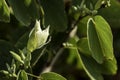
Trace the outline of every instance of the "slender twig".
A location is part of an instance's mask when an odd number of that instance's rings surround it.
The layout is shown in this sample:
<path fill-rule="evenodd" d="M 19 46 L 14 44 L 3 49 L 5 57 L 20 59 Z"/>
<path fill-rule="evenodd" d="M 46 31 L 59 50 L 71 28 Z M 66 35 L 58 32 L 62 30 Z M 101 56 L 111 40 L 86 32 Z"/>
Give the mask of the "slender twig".
<path fill-rule="evenodd" d="M 53 66 L 62 53 L 64 50 L 64 48 L 61 48 L 57 53 L 55 57 L 54 57 L 52 62 L 51 62 L 50 66 L 53 67 Z"/>
<path fill-rule="evenodd" d="M 63 53 L 64 49 L 65 48 L 60 48 L 58 52 L 57 52 L 50 65 L 44 69 L 42 73 L 46 72 L 50 72 L 51 71 L 53 66 L 54 66 L 55 63 L 61 55 Z"/>
<path fill-rule="evenodd" d="M 27 75 L 28 75 L 35 78 L 40 79 L 42 79 L 40 77 L 33 74 L 27 73 Z"/>

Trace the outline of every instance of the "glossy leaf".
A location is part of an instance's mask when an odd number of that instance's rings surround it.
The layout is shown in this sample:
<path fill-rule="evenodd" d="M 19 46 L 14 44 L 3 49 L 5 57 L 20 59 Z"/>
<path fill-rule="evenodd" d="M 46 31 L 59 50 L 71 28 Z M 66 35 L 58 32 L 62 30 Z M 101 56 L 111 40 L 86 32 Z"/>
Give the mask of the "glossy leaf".
<path fill-rule="evenodd" d="M 100 16 L 95 16 L 94 19 L 90 18 L 87 25 L 88 28 L 87 33 L 89 47 L 92 53 L 93 58 L 99 63 L 103 63 L 104 58 L 109 59 L 111 59 L 112 60 L 114 56 L 113 53 L 113 46 L 112 48 L 113 44 L 112 46 L 113 42 L 113 38 L 111 30 L 109 24 Z"/>
<path fill-rule="evenodd" d="M 18 74 L 17 80 L 28 80 L 28 78 L 27 74 L 24 70 L 20 70 Z"/>
<path fill-rule="evenodd" d="M 8 0 L 9 3 L 11 7 L 16 18 L 23 24 L 27 26 L 31 23 L 31 20 L 35 20 L 39 18 L 39 11 L 38 13 L 39 9 L 38 11 L 37 2 L 36 4 L 35 0 Z"/>
<path fill-rule="evenodd" d="M 46 26 L 50 25 L 53 30 L 60 31 L 64 31 L 67 27 L 67 19 L 64 9 L 64 5 L 63 0 L 41 0 L 41 3 L 43 7 L 43 9 L 45 13 L 45 24 Z"/>
<path fill-rule="evenodd" d="M 49 73 L 42 73 L 40 77 L 41 79 L 42 80 L 66 80 L 64 77 L 56 73 L 52 72 L 47 72 Z"/>
<path fill-rule="evenodd" d="M 0 0 L 0 21 L 2 21 L 9 22 L 10 20 L 10 11 L 8 6 L 5 0 Z"/>

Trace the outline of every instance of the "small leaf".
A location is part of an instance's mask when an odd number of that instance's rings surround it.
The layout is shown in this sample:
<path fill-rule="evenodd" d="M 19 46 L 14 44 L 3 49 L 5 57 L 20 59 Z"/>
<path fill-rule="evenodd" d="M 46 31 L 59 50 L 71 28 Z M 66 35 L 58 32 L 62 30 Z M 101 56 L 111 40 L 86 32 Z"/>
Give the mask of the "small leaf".
<path fill-rule="evenodd" d="M 42 73 L 40 77 L 41 79 L 42 80 L 68 80 L 66 79 L 62 76 L 56 73 L 52 72 L 47 72 L 49 73 Z"/>
<path fill-rule="evenodd" d="M 92 53 L 93 58 L 99 63 L 103 63 L 104 58 L 107 59 L 111 59 L 111 61 L 114 57 L 113 52 L 113 44 L 112 46 L 113 42 L 113 38 L 111 30 L 109 24 L 100 16 L 96 16 L 92 19 L 91 17 L 89 20 L 87 26 L 88 30 L 87 28 L 87 35 L 89 47 Z"/>
<path fill-rule="evenodd" d="M 17 80 L 28 80 L 28 78 L 27 74 L 24 70 L 20 70 L 18 73 L 18 75 Z"/>
<path fill-rule="evenodd" d="M 98 0 L 95 5 L 95 8 L 96 10 L 100 8 L 103 0 Z"/>
<path fill-rule="evenodd" d="M 24 62 L 18 54 L 12 51 L 10 51 L 10 52 L 15 59 L 23 64 L 24 64 Z"/>
<path fill-rule="evenodd" d="M 97 9 L 101 8 L 102 5 L 104 5 L 104 7 L 110 7 L 111 3 L 110 5 L 110 0 L 98 0 L 95 5 L 95 9 Z"/>
<path fill-rule="evenodd" d="M 0 0 L 0 21 L 2 21 L 9 22 L 10 20 L 10 10 L 5 0 Z"/>
<path fill-rule="evenodd" d="M 24 59 L 26 58 L 24 53 L 22 52 L 24 51 L 19 50 L 20 55 L 22 60 L 26 60 Z"/>
<path fill-rule="evenodd" d="M 79 51 L 88 56 L 92 55 L 91 54 L 90 50 L 89 49 L 88 42 L 87 38 L 84 38 L 80 39 L 77 43 L 77 44 Z"/>
<path fill-rule="evenodd" d="M 27 55 L 24 62 L 25 67 L 28 68 L 30 65 L 31 57 L 31 53 L 27 53 Z"/>
<path fill-rule="evenodd" d="M 10 73 L 12 73 L 11 66 L 10 68 L 9 64 L 6 63 L 7 69 L 9 72 Z"/>
<path fill-rule="evenodd" d="M 10 74 L 9 73 L 8 71 L 2 70 L 0 72 L 6 75 Z"/>

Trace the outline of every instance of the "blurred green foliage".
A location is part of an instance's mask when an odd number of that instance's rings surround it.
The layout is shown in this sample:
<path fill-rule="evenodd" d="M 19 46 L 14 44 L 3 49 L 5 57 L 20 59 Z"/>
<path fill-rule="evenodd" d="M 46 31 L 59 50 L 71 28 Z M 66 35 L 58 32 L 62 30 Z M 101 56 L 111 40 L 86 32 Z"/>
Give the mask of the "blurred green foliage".
<path fill-rule="evenodd" d="M 31 61 L 31 67 L 24 72 L 24 70 L 20 70 L 17 75 L 21 78 L 24 77 L 23 80 L 37 80 L 35 76 L 36 74 L 39 80 L 39 77 L 41 77 L 41 80 L 58 80 L 57 77 L 61 80 L 90 80 L 88 79 L 95 80 L 102 80 L 104 79 L 115 80 L 120 77 L 119 73 L 120 73 L 119 69 L 120 63 L 119 64 L 120 58 L 120 35 L 119 37 L 120 31 L 120 2 L 117 0 L 110 0 L 110 8 L 108 5 L 109 0 L 54 0 L 0 0 L 0 70 L 7 70 L 6 63 L 11 64 L 13 58 L 9 51 L 13 51 L 19 54 L 19 49 L 23 50 L 27 44 L 29 38 L 29 34 L 35 24 L 35 21 L 40 19 L 40 26 L 43 31 L 50 24 L 50 36 L 51 41 L 47 44 L 41 48 L 36 50 L 31 53 L 32 56 Z M 52 66 L 51 65 L 54 59 L 61 49 L 61 48 L 65 48 L 60 52 L 62 53 Z M 0 80 L 10 79 L 0 72 Z M 50 68 L 54 72 L 41 73 L 45 71 Z M 16 80 L 12 76 L 11 80 Z M 62 76 L 58 75 L 61 74 Z M 30 74 L 32 77 L 31 79 Z M 29 77 L 26 76 L 29 75 Z"/>

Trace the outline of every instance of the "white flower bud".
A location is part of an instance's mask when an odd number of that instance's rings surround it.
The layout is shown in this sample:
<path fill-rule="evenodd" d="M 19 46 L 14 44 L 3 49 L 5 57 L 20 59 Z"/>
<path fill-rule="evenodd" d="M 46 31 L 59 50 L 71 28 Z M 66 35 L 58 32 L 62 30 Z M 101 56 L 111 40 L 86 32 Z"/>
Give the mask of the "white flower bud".
<path fill-rule="evenodd" d="M 36 49 L 38 49 L 42 47 L 46 42 L 49 35 L 49 25 L 46 29 L 42 30 L 40 26 L 40 21 L 37 21 L 37 19 L 34 27 L 31 31 L 29 35 L 29 41 L 28 39 L 27 49 L 31 52 L 35 50 Z"/>

